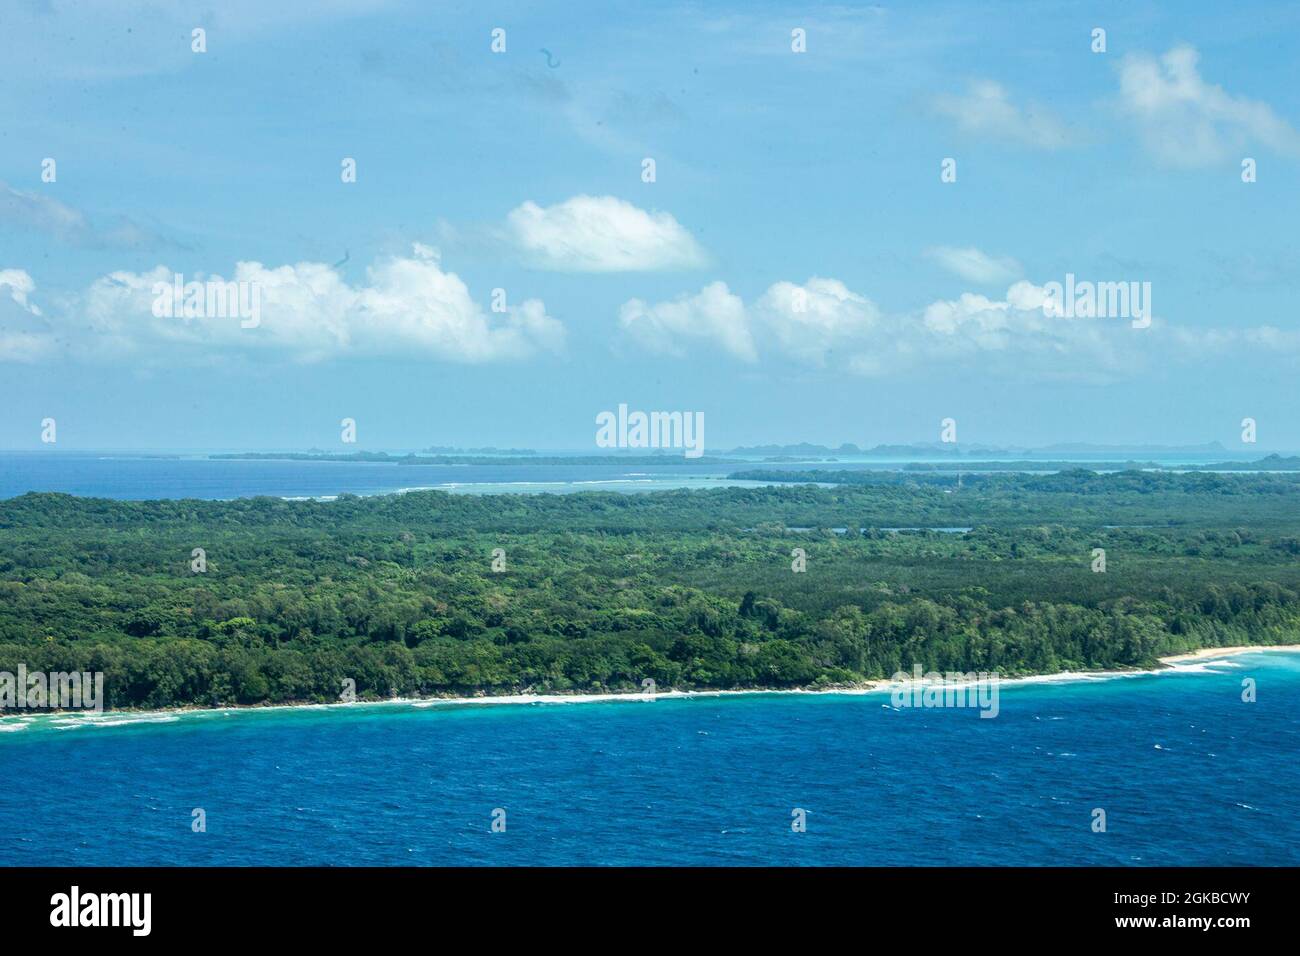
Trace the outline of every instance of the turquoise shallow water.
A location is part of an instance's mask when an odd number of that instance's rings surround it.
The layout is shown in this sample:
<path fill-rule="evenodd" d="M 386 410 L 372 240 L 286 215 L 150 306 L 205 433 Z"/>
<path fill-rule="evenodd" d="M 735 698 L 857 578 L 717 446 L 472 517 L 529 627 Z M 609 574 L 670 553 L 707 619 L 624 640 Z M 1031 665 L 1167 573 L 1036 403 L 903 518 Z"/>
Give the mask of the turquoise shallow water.
<path fill-rule="evenodd" d="M 583 491 L 637 492 L 689 488 L 756 487 L 771 483 L 725 478 L 729 473 L 756 468 L 771 468 L 796 472 L 808 469 L 843 470 L 900 468 L 902 463 L 876 460 L 765 463 L 757 460 L 716 463 L 702 462 L 667 453 L 656 463 L 633 462 L 541 464 L 522 459 L 470 465 L 398 465 L 394 463 L 281 460 L 227 460 L 202 457 L 148 458 L 112 453 L 33 451 L 29 452 L 0 452 L 0 499 L 37 491 L 120 499 L 229 499 L 262 495 L 291 498 L 304 497 L 327 498 L 346 493 L 362 495 L 384 494 L 414 489 L 436 489 L 459 493 L 567 493 Z"/>
<path fill-rule="evenodd" d="M 281 497 L 330 497 L 345 493 L 368 495 L 429 488 L 464 493 L 619 491 L 627 492 L 725 486 L 757 486 L 762 482 L 728 481 L 723 477 L 736 466 L 692 462 L 679 456 L 666 456 L 662 463 L 561 464 L 547 465 L 518 460 L 472 465 L 399 465 L 392 463 L 276 460 L 226 460 L 197 457 L 167 459 L 76 453 L 0 453 L 0 499 L 35 491 L 121 499 L 229 499 L 262 495 Z"/>
<path fill-rule="evenodd" d="M 1300 654 L 1252 653 L 1176 673 L 1002 686 L 999 717 L 981 720 L 974 709 L 892 709 L 888 695 L 754 695 L 633 702 L 413 707 L 402 704 L 133 718 L 121 726 L 91 726 L 82 717 L 0 721 L 0 864 L 697 864 L 1020 864 L 1300 864 Z M 791 832 L 791 810 L 807 810 L 807 833 Z M 1093 808 L 1107 811 L 1107 833 L 1091 832 Z M 1241 702 L 1244 677 L 1257 680 L 1258 701 Z M 206 810 L 207 833 L 191 832 L 192 809 Z M 493 809 L 506 809 L 506 832 L 491 832 Z"/>

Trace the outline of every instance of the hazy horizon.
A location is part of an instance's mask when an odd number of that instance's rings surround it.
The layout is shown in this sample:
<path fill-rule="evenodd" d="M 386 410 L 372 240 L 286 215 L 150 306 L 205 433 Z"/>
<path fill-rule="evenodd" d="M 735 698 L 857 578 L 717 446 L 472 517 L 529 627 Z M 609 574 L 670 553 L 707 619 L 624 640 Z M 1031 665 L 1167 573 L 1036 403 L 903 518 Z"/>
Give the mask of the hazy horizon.
<path fill-rule="evenodd" d="M 27 447 L 0 448 L 0 453 L 85 454 L 98 452 L 128 454 L 161 454 L 316 453 L 329 455 L 426 453 L 431 454 L 459 454 L 483 452 L 502 454 L 517 452 L 542 455 L 619 457 L 653 455 L 676 458 L 681 456 L 681 449 L 608 448 L 569 446 L 444 445 L 426 442 L 373 445 L 359 443 L 335 448 L 305 445 L 110 446 L 106 445 L 77 446 L 61 441 L 56 445 L 35 443 Z M 1053 453 L 1067 456 L 1072 451 L 1091 454 L 1169 454 L 1198 452 L 1240 459 L 1253 459 L 1267 456 L 1298 454 L 1300 450 L 1285 447 L 1247 446 L 1236 448 L 1213 441 L 1173 445 L 1150 443 L 1064 442 L 1048 445 L 1028 446 L 1007 442 L 965 442 L 954 445 L 923 441 L 881 442 L 844 441 L 820 442 L 794 440 L 790 441 L 766 441 L 731 445 L 705 446 L 704 454 L 708 456 L 722 455 L 748 449 L 793 448 L 807 444 L 834 454 L 845 444 L 854 445 L 865 454 L 880 448 L 911 448 L 935 453 L 937 457 L 966 457 L 986 453 L 992 456 Z"/>

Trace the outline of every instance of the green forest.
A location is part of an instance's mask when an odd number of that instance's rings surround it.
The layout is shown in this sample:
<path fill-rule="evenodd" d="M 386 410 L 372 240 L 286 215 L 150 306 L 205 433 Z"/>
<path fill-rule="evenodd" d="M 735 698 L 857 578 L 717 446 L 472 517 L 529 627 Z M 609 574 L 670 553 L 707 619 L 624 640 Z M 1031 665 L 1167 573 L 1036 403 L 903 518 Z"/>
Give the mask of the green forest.
<path fill-rule="evenodd" d="M 321 502 L 272 499 L 119 501 L 34 493 L 0 501 L 0 671 L 103 671 L 108 706 L 119 708 L 336 700 L 348 679 L 360 698 L 494 693 L 637 691 L 648 677 L 661 689 L 827 687 L 884 678 L 901 669 L 982 670 L 1009 676 L 1064 670 L 1151 666 L 1160 654 L 1227 644 L 1294 642 L 1300 626 L 1300 479 L 1288 474 L 1184 474 L 1072 470 L 1050 475 L 956 475 L 829 471 L 803 477 L 809 484 L 632 494 L 470 495 L 425 492 Z M 1095 571 L 1095 549 L 1105 549 L 1106 570 Z M 806 570 L 793 571 L 800 548 Z"/>

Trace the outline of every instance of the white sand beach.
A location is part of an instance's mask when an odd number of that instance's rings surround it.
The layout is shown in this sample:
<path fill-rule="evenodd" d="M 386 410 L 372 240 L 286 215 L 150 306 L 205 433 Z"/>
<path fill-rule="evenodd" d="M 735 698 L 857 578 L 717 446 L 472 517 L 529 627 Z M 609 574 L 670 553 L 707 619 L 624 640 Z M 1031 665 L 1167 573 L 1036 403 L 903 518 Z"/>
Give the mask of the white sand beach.
<path fill-rule="evenodd" d="M 48 721 L 62 729 L 124 726 L 141 723 L 171 722 L 180 717 L 205 717 L 285 710 L 326 710 L 336 712 L 396 705 L 420 708 L 478 705 L 556 705 L 609 702 L 650 703 L 657 701 L 772 694 L 793 695 L 862 695 L 889 691 L 913 683 L 910 677 L 906 681 L 878 680 L 858 684 L 813 689 L 797 688 L 755 688 L 681 691 L 669 690 L 650 695 L 639 692 L 516 694 L 436 697 L 396 697 L 383 700 L 329 703 L 309 702 L 208 707 L 183 707 L 152 710 L 129 709 L 90 713 L 67 711 L 41 714 L 17 713 L 0 716 L 0 732 L 26 729 L 31 723 Z M 1192 666 L 1209 660 L 1256 652 L 1300 652 L 1300 644 L 1249 645 L 1200 649 L 1194 652 L 1159 658 L 1160 668 L 1101 671 L 1070 671 L 999 679 L 1002 686 L 1101 680 L 1173 673 L 1194 673 L 1200 669 Z"/>
<path fill-rule="evenodd" d="M 1280 652 L 1291 652 L 1300 651 L 1300 644 L 1287 644 L 1285 645 L 1252 645 L 1209 648 L 1203 648 L 1193 652 L 1159 658 L 1160 663 L 1171 665 L 1237 655 L 1242 653 L 1267 651 Z"/>

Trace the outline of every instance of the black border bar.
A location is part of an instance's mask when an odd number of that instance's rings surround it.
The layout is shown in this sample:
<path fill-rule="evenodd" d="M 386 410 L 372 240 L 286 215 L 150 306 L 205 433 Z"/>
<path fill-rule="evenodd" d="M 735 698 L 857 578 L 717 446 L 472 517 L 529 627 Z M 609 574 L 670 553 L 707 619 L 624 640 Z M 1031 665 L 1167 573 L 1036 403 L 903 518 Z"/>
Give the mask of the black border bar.
<path fill-rule="evenodd" d="M 869 945 L 875 928 L 915 933 L 917 945 L 927 939 L 1014 944 L 1014 934 L 1033 932 L 1039 944 L 1053 945 L 1101 935 L 1176 938 L 1182 946 L 1193 936 L 1221 946 L 1257 929 L 1283 933 L 1296 918 L 1294 891 L 1300 870 L 1280 868 L 432 868 L 16 868 L 0 869 L 0 918 L 6 944 L 33 937 L 91 942 L 94 938 L 245 946 L 270 941 L 397 945 L 412 938 L 464 948 L 479 932 L 498 944 L 511 938 L 530 947 L 550 938 L 558 945 L 629 943 L 674 937 L 682 941 L 716 939 L 731 946 L 748 939 L 769 945 L 779 938 L 832 941 L 854 931 Z M 83 903 L 88 894 L 150 893 L 149 936 L 135 937 L 130 927 L 56 927 L 50 924 L 57 894 L 69 895 L 74 885 Z M 1119 925 L 1134 918 L 1148 925 Z"/>

